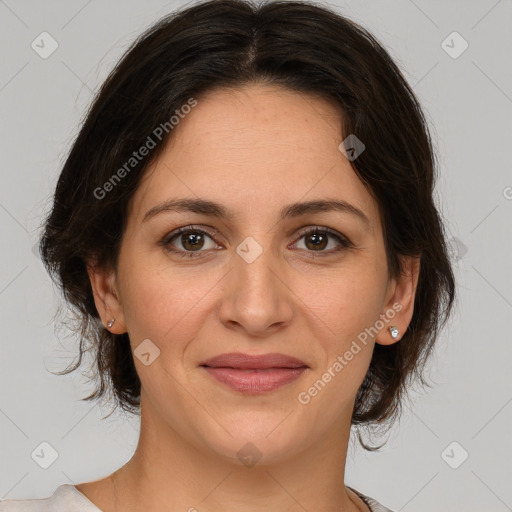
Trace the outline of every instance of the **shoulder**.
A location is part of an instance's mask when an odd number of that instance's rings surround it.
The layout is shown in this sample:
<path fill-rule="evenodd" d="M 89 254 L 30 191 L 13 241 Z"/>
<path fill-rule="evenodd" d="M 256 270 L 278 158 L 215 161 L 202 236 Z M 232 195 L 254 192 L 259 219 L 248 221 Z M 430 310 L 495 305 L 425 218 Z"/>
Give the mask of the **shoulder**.
<path fill-rule="evenodd" d="M 83 495 L 72 484 L 63 484 L 56 489 L 51 497 L 39 499 L 9 499 L 0 501 L 0 512 L 102 512 L 98 508 Z"/>
<path fill-rule="evenodd" d="M 372 498 L 363 494 L 360 492 L 350 487 L 349 487 L 352 491 L 360 497 L 363 502 L 367 505 L 371 512 L 393 512 L 393 511 Z M 1 508 L 0 511 L 1 512 Z"/>

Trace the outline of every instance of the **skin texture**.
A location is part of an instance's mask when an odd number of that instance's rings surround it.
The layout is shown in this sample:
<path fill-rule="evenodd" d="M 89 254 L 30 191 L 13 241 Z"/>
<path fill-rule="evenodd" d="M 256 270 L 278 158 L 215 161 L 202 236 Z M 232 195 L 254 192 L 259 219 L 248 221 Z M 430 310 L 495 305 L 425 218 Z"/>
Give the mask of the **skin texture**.
<path fill-rule="evenodd" d="M 176 126 L 171 141 L 146 174 L 130 205 L 128 224 L 122 242 L 117 270 L 99 268 L 90 262 L 89 272 L 97 308 L 104 324 L 115 317 L 112 333 L 129 333 L 133 351 L 146 338 L 160 348 L 160 355 L 147 367 L 136 357 L 135 364 L 142 383 L 140 440 L 132 460 L 108 478 L 79 485 L 78 489 L 104 511 L 171 510 L 225 511 L 368 510 L 343 484 L 353 402 L 370 363 L 374 343 L 395 344 L 387 327 L 397 326 L 402 336 L 411 320 L 419 267 L 419 259 L 403 259 L 407 270 L 399 280 L 389 279 L 381 224 L 377 205 L 338 148 L 343 139 L 337 106 L 318 98 L 267 85 L 250 85 L 237 90 L 216 90 L 198 100 L 198 105 Z M 227 352 L 258 354 L 277 352 L 297 357 L 310 366 L 297 380 L 264 395 L 250 396 L 235 392 L 212 379 L 199 364 L 208 358 Z M 402 308 L 355 356 L 306 406 L 299 402 L 298 395 L 312 386 L 361 333 L 395 305 Z M 162 212 L 143 222 L 146 211 L 171 198 L 202 198 L 220 203 L 235 213 L 230 221 L 192 212 Z M 279 210 L 292 202 L 328 199 L 344 200 L 362 210 L 370 222 L 368 229 L 355 215 L 334 211 L 280 219 Z M 197 258 L 182 258 L 159 243 L 178 228 L 191 224 L 210 233 L 195 252 L 180 234 L 169 245 L 177 251 L 200 253 Z M 298 231 L 304 228 L 330 228 L 350 240 L 354 246 L 333 252 L 341 243 L 331 235 L 320 249 Z M 254 238 L 264 251 L 250 264 L 235 249 L 248 237 Z M 249 441 L 256 447 L 262 458 L 252 467 L 245 466 L 236 454 Z"/>

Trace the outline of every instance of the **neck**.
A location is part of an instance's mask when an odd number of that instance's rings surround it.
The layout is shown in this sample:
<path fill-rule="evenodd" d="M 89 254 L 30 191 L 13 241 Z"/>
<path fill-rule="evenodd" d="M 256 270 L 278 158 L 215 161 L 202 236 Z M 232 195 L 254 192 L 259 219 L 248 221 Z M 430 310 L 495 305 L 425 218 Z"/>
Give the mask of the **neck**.
<path fill-rule="evenodd" d="M 193 512 L 227 512 L 243 510 L 259 511 L 306 510 L 354 512 L 358 510 L 365 510 L 358 499 L 344 487 L 345 462 L 350 431 L 350 417 L 341 419 L 322 440 L 321 445 L 310 446 L 290 457 L 267 465 L 256 464 L 251 467 L 233 463 L 204 447 L 194 446 L 169 427 L 141 397 L 141 430 L 137 448 L 131 460 L 112 475 L 115 499 L 115 510 L 127 512 L 134 510 L 158 511 L 171 509 Z"/>

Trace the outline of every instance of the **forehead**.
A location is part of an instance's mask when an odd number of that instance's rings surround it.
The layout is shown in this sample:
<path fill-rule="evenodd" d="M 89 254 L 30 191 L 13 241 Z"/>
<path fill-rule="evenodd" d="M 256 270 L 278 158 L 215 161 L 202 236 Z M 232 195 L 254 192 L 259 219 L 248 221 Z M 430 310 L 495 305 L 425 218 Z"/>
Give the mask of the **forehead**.
<path fill-rule="evenodd" d="M 325 197 L 347 201 L 366 213 L 373 227 L 377 222 L 378 212 L 374 201 L 338 147 L 343 139 L 341 126 L 342 114 L 338 107 L 325 99 L 273 86 L 253 85 L 237 89 L 218 89 L 196 99 L 198 104 L 179 120 L 166 147 L 149 169 L 133 199 L 133 212 L 140 223 L 147 210 L 172 197 L 207 198 L 225 206 L 242 220 L 244 215 L 256 212 L 260 215 L 281 212 L 283 205 Z"/>

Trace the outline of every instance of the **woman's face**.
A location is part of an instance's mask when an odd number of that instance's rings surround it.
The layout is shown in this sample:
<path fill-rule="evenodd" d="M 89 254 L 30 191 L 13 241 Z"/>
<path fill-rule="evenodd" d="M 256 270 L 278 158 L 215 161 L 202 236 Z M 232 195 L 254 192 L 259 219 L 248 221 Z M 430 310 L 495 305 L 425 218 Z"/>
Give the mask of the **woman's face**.
<path fill-rule="evenodd" d="M 119 300 L 108 297 L 106 318 L 117 318 L 112 332 L 128 332 L 142 386 L 143 412 L 195 446 L 236 462 L 245 463 L 241 453 L 272 463 L 335 437 L 349 425 L 356 393 L 367 371 L 375 342 L 393 343 L 387 327 L 409 325 L 396 303 L 406 292 L 388 277 L 382 230 L 377 205 L 354 172 L 347 157 L 338 149 L 342 141 L 340 111 L 324 100 L 275 87 L 251 85 L 239 90 L 216 90 L 200 100 L 174 129 L 172 140 L 148 172 L 132 199 L 114 283 Z M 239 359 L 203 366 L 210 358 L 231 353 L 250 355 L 281 354 L 301 361 L 294 365 L 273 356 L 258 365 L 247 359 L 243 370 Z M 172 207 L 170 201 L 194 201 L 195 207 Z M 176 235 L 176 230 L 192 225 L 192 231 Z M 351 206 L 333 209 L 326 201 Z"/>

